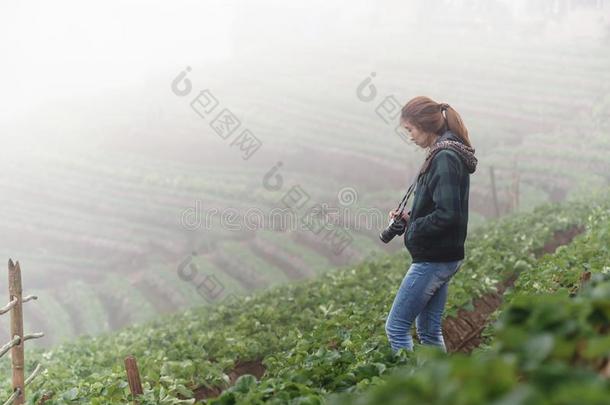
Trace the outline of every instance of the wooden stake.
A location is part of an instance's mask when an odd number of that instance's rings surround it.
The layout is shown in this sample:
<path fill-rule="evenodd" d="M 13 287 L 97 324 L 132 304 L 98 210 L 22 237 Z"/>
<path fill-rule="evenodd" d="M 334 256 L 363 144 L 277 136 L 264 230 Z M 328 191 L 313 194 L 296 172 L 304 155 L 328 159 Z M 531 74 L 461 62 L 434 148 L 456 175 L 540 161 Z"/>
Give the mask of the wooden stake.
<path fill-rule="evenodd" d="M 520 178 L 520 174 L 519 172 L 515 172 L 514 185 L 514 203 L 515 211 L 519 211 L 519 205 L 520 197 L 519 192 Z"/>
<path fill-rule="evenodd" d="M 515 212 L 519 210 L 519 181 L 521 176 L 517 167 L 517 157 L 515 156 L 513 160 L 513 181 L 511 187 L 510 199 L 511 212 Z"/>
<path fill-rule="evenodd" d="M 17 298 L 17 302 L 10 312 L 11 332 L 11 338 L 18 335 L 21 339 L 18 345 L 13 346 L 11 350 L 12 372 L 12 381 L 13 391 L 20 388 L 20 394 L 14 399 L 13 404 L 16 405 L 24 404 L 25 400 L 24 381 L 24 353 L 23 330 L 22 293 L 21 272 L 18 260 L 14 265 L 11 259 L 9 259 L 8 268 L 9 266 L 9 302 Z"/>
<path fill-rule="evenodd" d="M 494 170 L 493 166 L 490 166 L 490 174 L 491 182 L 492 194 L 495 210 L 495 218 L 499 218 L 500 214 L 499 209 L 497 196 L 495 178 Z"/>
<path fill-rule="evenodd" d="M 587 283 L 590 281 L 592 272 L 588 271 L 585 271 L 582 273 L 581 274 L 579 282 L 579 292 L 583 290 Z"/>
<path fill-rule="evenodd" d="M 134 398 L 138 396 L 143 394 L 139 372 L 136 360 L 134 356 L 128 355 L 124 361 L 130 390 Z M 134 404 L 138 404 L 138 400 L 134 400 Z"/>

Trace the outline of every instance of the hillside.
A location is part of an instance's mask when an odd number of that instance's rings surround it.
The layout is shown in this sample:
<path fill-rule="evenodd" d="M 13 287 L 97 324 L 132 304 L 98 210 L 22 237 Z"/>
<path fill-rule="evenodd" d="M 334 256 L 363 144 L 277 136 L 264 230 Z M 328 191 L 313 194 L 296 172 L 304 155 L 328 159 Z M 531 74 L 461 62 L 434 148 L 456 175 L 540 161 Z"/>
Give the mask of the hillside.
<path fill-rule="evenodd" d="M 467 123 L 481 165 L 471 180 L 470 229 L 496 216 L 489 169 L 494 168 L 499 215 L 529 211 L 541 203 L 563 201 L 609 185 L 609 167 L 610 56 L 606 45 L 595 43 L 549 45 L 519 42 L 478 42 L 461 50 L 443 39 L 454 34 L 449 27 L 434 32 L 429 49 L 411 49 L 409 55 L 389 53 L 372 62 L 362 59 L 359 50 L 345 51 L 340 69 L 328 70 L 325 61 L 336 59 L 336 50 L 301 56 L 287 62 L 275 59 L 245 70 L 237 63 L 201 80 L 193 79 L 195 86 L 209 86 L 265 143 L 259 155 L 245 162 L 236 150 L 218 137 L 181 99 L 167 97 L 169 76 L 143 94 L 140 88 L 87 101 L 96 105 L 117 106 L 121 113 L 113 116 L 112 125 L 94 115 L 81 117 L 68 128 L 42 125 L 58 121 L 52 105 L 25 129 L 18 125 L 6 132 L 42 134 L 40 139 L 1 151 L 2 187 L 7 197 L 1 206 L 1 256 L 20 260 L 29 292 L 45 297 L 47 306 L 32 307 L 25 321 L 29 330 L 46 330 L 46 338 L 34 343 L 50 346 L 80 335 L 95 335 L 203 303 L 211 304 L 267 286 L 314 276 L 328 268 L 358 263 L 370 253 L 393 253 L 403 248 L 398 244 L 380 245 L 376 235 L 382 225 L 356 228 L 353 223 L 356 212 L 380 212 L 384 220 L 423 157 L 394 132 L 394 125 L 384 122 L 375 111 L 383 96 L 393 94 L 401 100 L 420 92 L 435 95 L 438 91 L 460 111 Z M 233 210 L 242 217 L 253 208 L 265 213 L 280 206 L 283 195 L 295 184 L 302 186 L 314 201 L 336 206 L 342 190 L 352 191 L 351 217 L 338 223 L 354 241 L 343 251 L 335 252 L 309 232 L 262 227 L 232 231 L 215 216 L 209 228 L 187 229 L 181 222 L 181 215 L 201 202 L 201 210 Z M 177 268 L 195 252 L 191 262 L 223 288 L 220 296 L 213 299 L 197 292 L 196 286 L 179 278 Z M 283 162 L 284 189 L 269 192 L 260 182 L 278 160 Z M 357 98 L 357 89 L 373 69 L 378 73 L 373 83 L 379 94 L 373 102 L 365 103 Z M 57 133 L 82 143 L 68 148 L 44 141 Z M 383 43 L 388 39 L 371 32 L 368 42 Z M 447 57 L 447 64 L 436 63 L 439 53 Z M 282 66 L 283 76 L 267 75 Z M 5 328 L 0 328 L 0 338 L 7 339 Z M 78 102 L 63 108 L 71 112 Z M 84 290 L 88 298 L 82 306 Z"/>
<path fill-rule="evenodd" d="M 392 298 L 409 264 L 407 252 L 390 255 L 378 255 L 358 264 L 324 272 L 319 277 L 275 286 L 225 305 L 196 307 L 176 315 L 166 315 L 115 333 L 81 338 L 48 351 L 28 349 L 26 355 L 28 373 L 39 361 L 47 370 L 33 383 L 29 391 L 51 396 L 47 404 L 81 403 L 86 404 L 128 403 L 128 390 L 122 360 L 128 354 L 136 355 L 146 392 L 144 404 L 194 403 L 194 398 L 214 398 L 234 382 L 214 403 L 319 403 L 329 394 L 345 391 L 367 391 L 362 403 L 378 403 L 380 399 L 406 395 L 440 401 L 454 389 L 436 390 L 431 376 L 447 372 L 453 383 L 486 377 L 490 383 L 460 393 L 463 403 L 482 403 L 492 399 L 539 395 L 549 381 L 553 384 L 575 376 L 586 383 L 592 398 L 600 392 L 609 392 L 608 381 L 596 377 L 606 365 L 610 349 L 608 331 L 610 296 L 606 282 L 581 295 L 578 286 L 582 272 L 608 273 L 610 260 L 610 195 L 608 191 L 597 196 L 558 205 L 543 205 L 528 213 L 515 215 L 488 223 L 469 234 L 465 264 L 451 282 L 443 333 L 478 341 L 475 345 L 449 339 L 449 351 L 475 352 L 470 356 L 453 354 L 446 360 L 418 346 L 416 354 L 391 355 L 383 326 Z M 482 316 L 480 298 L 509 288 L 506 294 Z M 469 334 L 457 321 L 468 317 L 474 321 Z M 348 392 L 327 400 L 351 404 Z M 9 380 L 3 383 L 3 397 L 8 397 Z M 2 361 L 2 374 L 8 375 L 6 359 Z M 249 377 L 245 373 L 261 378 L 260 383 Z M 570 295 L 578 293 L 579 300 L 570 300 Z M 499 316 L 501 323 L 488 324 Z M 396 383 L 396 378 L 409 384 Z"/>

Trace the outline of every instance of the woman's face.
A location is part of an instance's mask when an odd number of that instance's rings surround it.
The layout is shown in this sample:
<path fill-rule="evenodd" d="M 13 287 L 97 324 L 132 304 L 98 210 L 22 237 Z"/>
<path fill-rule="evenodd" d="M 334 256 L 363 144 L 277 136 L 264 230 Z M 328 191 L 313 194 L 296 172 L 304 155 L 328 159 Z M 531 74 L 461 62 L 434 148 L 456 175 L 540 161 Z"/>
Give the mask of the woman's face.
<path fill-rule="evenodd" d="M 422 148 L 426 148 L 432 145 L 436 139 L 437 135 L 425 132 L 424 132 L 417 127 L 413 125 L 407 120 L 402 122 L 402 124 L 405 129 L 410 135 L 411 141 Z"/>

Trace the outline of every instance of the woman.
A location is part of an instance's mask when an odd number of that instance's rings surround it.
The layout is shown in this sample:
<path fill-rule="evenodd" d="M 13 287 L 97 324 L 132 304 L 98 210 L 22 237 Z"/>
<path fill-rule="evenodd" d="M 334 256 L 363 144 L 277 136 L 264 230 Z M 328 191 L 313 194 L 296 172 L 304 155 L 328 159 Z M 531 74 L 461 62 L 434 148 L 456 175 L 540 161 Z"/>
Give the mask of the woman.
<path fill-rule="evenodd" d="M 421 344 L 436 345 L 446 352 L 442 331 L 442 317 L 446 300 L 449 281 L 459 269 L 464 259 L 464 243 L 467 233 L 469 184 L 469 175 L 475 171 L 477 162 L 468 136 L 468 132 L 457 112 L 447 104 L 436 102 L 427 97 L 420 96 L 411 100 L 402 108 L 400 120 L 402 126 L 408 131 L 413 142 L 428 151 L 427 156 L 417 177 L 413 205 L 410 212 L 401 214 L 407 224 L 404 232 L 404 243 L 412 258 L 412 263 L 400 286 L 386 321 L 385 328 L 393 353 L 402 348 L 413 351 L 413 341 L 410 331 L 413 321 L 416 321 L 416 331 Z M 390 211 L 390 218 L 398 214 L 394 211 Z"/>

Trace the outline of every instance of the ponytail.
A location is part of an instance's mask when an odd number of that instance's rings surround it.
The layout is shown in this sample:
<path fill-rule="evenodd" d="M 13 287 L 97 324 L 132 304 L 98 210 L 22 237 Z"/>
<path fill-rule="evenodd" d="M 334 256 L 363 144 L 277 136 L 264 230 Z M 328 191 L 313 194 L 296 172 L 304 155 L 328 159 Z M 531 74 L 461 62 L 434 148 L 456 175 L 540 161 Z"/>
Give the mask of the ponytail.
<path fill-rule="evenodd" d="M 401 110 L 401 120 L 408 121 L 425 132 L 429 132 L 441 135 L 447 130 L 449 130 L 458 136 L 467 146 L 472 147 L 466 127 L 457 111 L 446 103 L 437 103 L 428 97 L 422 96 L 417 96 L 409 101 Z"/>
<path fill-rule="evenodd" d="M 468 131 L 461 118 L 457 111 L 453 109 L 450 105 L 446 104 L 440 104 L 442 105 L 446 105 L 445 113 L 446 121 L 449 130 L 458 136 L 467 146 L 472 147 L 468 134 Z"/>

